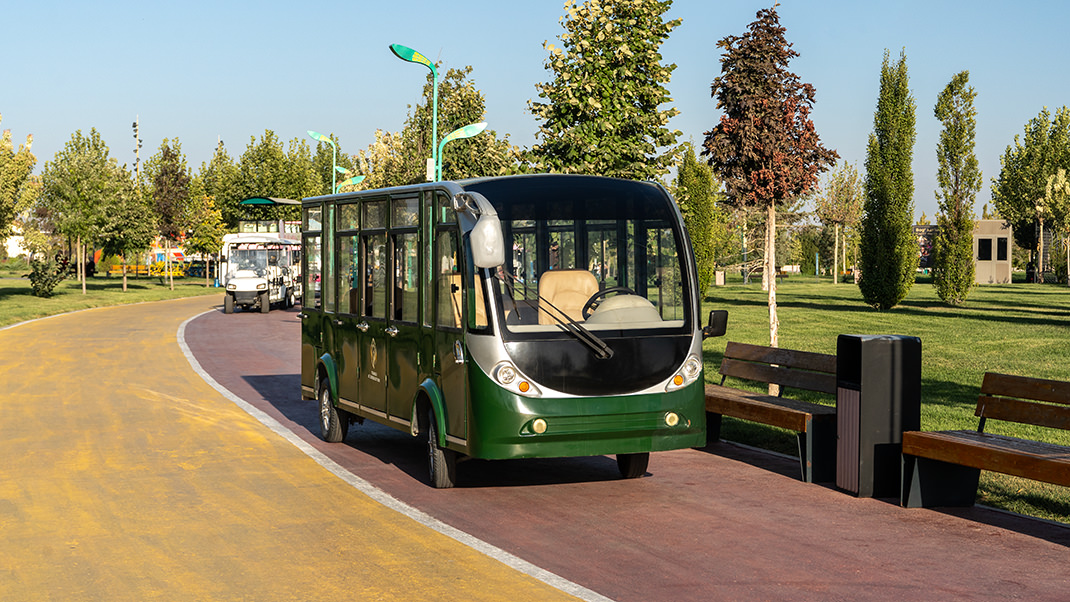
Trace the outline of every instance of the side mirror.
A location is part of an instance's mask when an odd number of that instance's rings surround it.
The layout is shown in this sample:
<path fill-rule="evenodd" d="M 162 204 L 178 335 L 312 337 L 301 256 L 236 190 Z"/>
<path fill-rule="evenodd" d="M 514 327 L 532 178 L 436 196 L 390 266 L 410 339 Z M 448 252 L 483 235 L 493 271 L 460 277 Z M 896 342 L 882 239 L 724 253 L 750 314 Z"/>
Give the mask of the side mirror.
<path fill-rule="evenodd" d="M 497 216 L 484 214 L 480 217 L 472 231 L 470 239 L 474 263 L 477 268 L 495 268 L 505 264 L 504 239 L 500 222 Z"/>
<path fill-rule="evenodd" d="M 708 326 L 703 329 L 703 338 L 716 337 L 725 335 L 727 330 L 728 310 L 710 310 Z"/>

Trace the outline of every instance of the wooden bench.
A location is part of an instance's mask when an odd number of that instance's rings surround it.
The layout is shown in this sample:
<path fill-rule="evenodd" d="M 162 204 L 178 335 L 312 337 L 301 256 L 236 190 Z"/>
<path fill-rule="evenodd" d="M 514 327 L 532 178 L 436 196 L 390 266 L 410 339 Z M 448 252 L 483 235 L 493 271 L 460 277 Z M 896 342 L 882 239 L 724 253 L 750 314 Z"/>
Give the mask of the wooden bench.
<path fill-rule="evenodd" d="M 978 430 L 925 432 L 909 431 L 903 433 L 903 451 L 901 505 L 909 507 L 950 506 L 972 506 L 975 501 L 980 471 L 987 470 L 1070 487 L 1070 447 L 983 432 L 988 419 L 1052 428 L 1070 430 L 1070 383 L 1066 382 L 991 373 L 985 373 L 975 412 L 979 419 Z"/>
<path fill-rule="evenodd" d="M 126 275 L 149 276 L 149 266 L 142 264 L 136 265 L 126 265 Z M 121 264 L 117 264 L 110 267 L 108 274 L 109 277 L 114 276 L 123 276 L 123 267 Z"/>
<path fill-rule="evenodd" d="M 728 342 L 720 369 L 721 385 L 706 384 L 705 403 L 708 414 L 707 427 L 707 442 L 717 442 L 720 438 L 721 417 L 725 415 L 791 430 L 797 432 L 802 479 L 807 482 L 827 482 L 835 480 L 836 439 L 836 411 L 834 407 L 726 387 L 724 383 L 728 377 L 779 385 L 781 395 L 785 387 L 821 392 L 836 396 L 836 356 L 832 355 L 732 342 Z"/>

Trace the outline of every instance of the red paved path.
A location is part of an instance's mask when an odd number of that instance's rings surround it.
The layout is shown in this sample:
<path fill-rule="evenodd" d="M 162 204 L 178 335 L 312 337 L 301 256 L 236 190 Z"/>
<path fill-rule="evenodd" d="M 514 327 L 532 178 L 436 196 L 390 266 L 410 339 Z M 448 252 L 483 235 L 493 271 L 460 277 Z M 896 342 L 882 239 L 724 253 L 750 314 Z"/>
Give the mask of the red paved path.
<path fill-rule="evenodd" d="M 1070 599 L 1070 528 L 982 508 L 941 511 L 899 508 L 892 500 L 857 499 L 829 487 L 802 483 L 796 477 L 797 461 L 725 444 L 705 450 L 684 450 L 652 455 L 649 477 L 626 481 L 618 479 L 615 462 L 608 458 L 495 462 L 472 461 L 461 464 L 458 489 L 437 491 L 425 484 L 424 446 L 409 436 L 377 425 L 354 427 L 343 444 L 325 444 L 317 437 L 315 402 L 299 400 L 299 323 L 296 310 L 265 315 L 208 313 L 188 324 L 186 338 L 198 361 L 221 385 L 272 415 L 343 466 L 397 498 L 449 524 L 565 578 L 616 600 L 808 600 L 880 600 L 1021 599 L 1063 601 Z M 233 354 L 220 342 L 239 336 L 249 352 Z"/>

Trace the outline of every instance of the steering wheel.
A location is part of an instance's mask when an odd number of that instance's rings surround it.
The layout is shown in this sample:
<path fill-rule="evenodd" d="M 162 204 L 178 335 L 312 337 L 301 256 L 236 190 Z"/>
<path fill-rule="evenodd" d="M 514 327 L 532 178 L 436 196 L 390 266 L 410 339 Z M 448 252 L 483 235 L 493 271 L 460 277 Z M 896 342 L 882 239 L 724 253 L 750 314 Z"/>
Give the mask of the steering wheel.
<path fill-rule="evenodd" d="M 586 321 L 597 308 L 601 299 L 612 293 L 627 294 L 635 295 L 636 293 L 631 288 L 620 286 L 614 286 L 599 291 L 594 294 L 587 300 L 582 309 L 582 317 Z"/>

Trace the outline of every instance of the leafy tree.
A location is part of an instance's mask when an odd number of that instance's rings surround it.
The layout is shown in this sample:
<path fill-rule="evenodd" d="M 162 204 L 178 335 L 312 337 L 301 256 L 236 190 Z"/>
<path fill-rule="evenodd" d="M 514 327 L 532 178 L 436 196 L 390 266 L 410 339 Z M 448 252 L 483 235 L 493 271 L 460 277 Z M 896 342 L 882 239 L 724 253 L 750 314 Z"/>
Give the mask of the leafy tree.
<path fill-rule="evenodd" d="M 165 138 L 158 153 L 147 162 L 146 170 L 152 174 L 152 196 L 154 203 L 159 233 L 165 242 L 165 262 L 170 287 L 173 291 L 173 275 L 171 267 L 171 244 L 183 238 L 186 229 L 185 219 L 190 196 L 191 177 L 177 138 L 173 144 Z"/>
<path fill-rule="evenodd" d="M 32 172 L 36 162 L 36 158 L 31 151 L 33 135 L 27 135 L 25 143 L 15 150 L 10 130 L 5 130 L 0 141 L 0 238 L 6 237 L 10 232 L 11 226 L 16 216 L 32 202 L 34 190 Z"/>
<path fill-rule="evenodd" d="M 891 64 L 886 49 L 882 66 L 880 92 L 874 119 L 874 131 L 870 134 L 866 160 L 865 199 L 861 224 L 860 260 L 861 274 L 860 288 L 865 302 L 879 310 L 887 310 L 897 305 L 908 293 L 913 284 L 919 260 L 918 248 L 912 229 L 914 185 L 911 164 L 915 133 L 915 102 L 909 91 L 905 50 L 895 64 Z"/>
<path fill-rule="evenodd" d="M 816 91 L 811 84 L 799 82 L 798 76 L 788 70 L 788 62 L 798 55 L 786 40 L 776 10 L 772 8 L 758 11 L 756 19 L 743 36 L 728 36 L 717 43 L 722 48 L 721 73 L 713 82 L 712 92 L 723 114 L 718 124 L 706 134 L 704 155 L 727 188 L 728 202 L 739 207 L 752 207 L 766 212 L 765 267 L 764 273 L 767 280 L 771 346 L 778 345 L 775 272 L 777 207 L 791 204 L 814 188 L 819 174 L 835 163 L 837 153 L 822 146 L 809 115 Z"/>
<path fill-rule="evenodd" d="M 1070 109 L 1063 105 L 1054 116 L 1045 108 L 1025 125 L 1024 140 L 1015 135 L 1014 145 L 1009 145 L 1001 159 L 1001 170 L 999 176 L 992 181 L 991 193 L 994 206 L 1002 218 L 1012 225 L 1015 242 L 1018 246 L 1030 250 L 1033 257 L 1034 264 L 1040 266 L 1042 256 L 1037 227 L 1044 215 L 1040 212 L 1040 201 L 1044 198 L 1047 179 L 1056 173 L 1059 168 L 1070 170 Z"/>
<path fill-rule="evenodd" d="M 421 103 L 413 107 L 401 132 L 396 134 L 380 130 L 376 132 L 376 141 L 366 149 L 357 153 L 357 171 L 366 176 L 363 187 L 374 188 L 426 182 L 426 162 L 437 143 L 432 143 L 433 95 L 433 78 L 428 72 Z M 517 172 L 518 150 L 508 142 L 508 136 L 501 140 L 493 129 L 488 129 L 476 136 L 448 144 L 443 149 L 442 168 L 443 178 L 458 179 L 509 174 Z M 439 81 L 439 123 L 438 128 L 440 139 L 453 130 L 474 123 L 485 121 L 485 98 L 470 78 L 472 67 L 468 66 L 462 69 L 449 69 Z"/>
<path fill-rule="evenodd" d="M 1060 168 L 1055 174 L 1047 178 L 1043 204 L 1045 208 L 1052 216 L 1051 224 L 1053 229 L 1061 234 L 1062 245 L 1066 253 L 1066 273 L 1068 286 L 1070 286 L 1070 182 L 1067 178 L 1065 169 Z"/>
<path fill-rule="evenodd" d="M 114 166 L 111 173 L 112 177 L 110 184 L 112 191 L 107 198 L 100 224 L 99 239 L 104 255 L 117 255 L 122 258 L 123 272 L 123 291 L 127 290 L 127 283 L 126 267 L 129 257 L 150 247 L 157 234 L 155 212 L 143 190 L 123 167 Z"/>
<path fill-rule="evenodd" d="M 588 0 L 580 4 L 568 0 L 562 22 L 565 32 L 560 38 L 563 49 L 547 43 L 543 46 L 550 54 L 545 67 L 554 73 L 554 81 L 535 85 L 543 101 L 529 101 L 529 109 L 541 123 L 537 136 L 541 141 L 531 151 L 541 168 L 556 172 L 594 174 L 641 180 L 653 179 L 666 173 L 677 152 L 675 145 L 680 133 L 666 128 L 669 119 L 679 112 L 675 109 L 658 110 L 660 106 L 671 101 L 666 85 L 676 64 L 661 65 L 660 47 L 681 21 L 663 19 L 672 1 L 646 0 Z"/>
<path fill-rule="evenodd" d="M 211 258 L 220 252 L 226 231 L 221 212 L 215 205 L 213 197 L 204 194 L 198 190 L 191 197 L 187 210 L 186 222 L 190 229 L 186 239 L 185 248 L 188 253 L 201 254 L 206 258 L 205 273 L 205 287 L 210 285 Z"/>
<path fill-rule="evenodd" d="M 818 218 L 826 225 L 833 225 L 833 282 L 837 284 L 840 261 L 840 228 L 852 228 L 856 226 L 860 218 L 863 197 L 859 175 L 854 165 L 845 163 L 838 169 L 830 174 L 825 186 L 815 200 L 815 208 Z M 846 242 L 843 246 L 843 256 L 846 257 Z"/>
<path fill-rule="evenodd" d="M 299 219 L 299 208 L 295 206 L 277 207 L 259 207 L 241 208 L 236 205 L 243 199 L 255 196 L 263 196 L 300 199 L 318 194 L 321 184 L 313 166 L 310 148 L 303 140 L 294 139 L 290 143 L 288 152 L 272 130 L 266 130 L 258 143 L 253 137 L 239 160 L 235 189 L 238 193 L 233 210 L 235 216 L 248 216 L 252 219 Z"/>
<path fill-rule="evenodd" d="M 44 168 L 41 178 L 42 182 L 41 199 L 42 209 L 48 212 L 56 232 L 66 235 L 76 240 L 77 273 L 82 286 L 82 293 L 86 294 L 84 263 L 85 259 L 84 246 L 97 232 L 102 213 L 102 202 L 113 189 L 112 184 L 114 159 L 109 159 L 109 149 L 94 127 L 87 138 L 78 130 L 65 145 Z"/>
<path fill-rule="evenodd" d="M 375 140 L 368 148 L 358 151 L 356 158 L 358 171 L 367 177 L 361 184 L 369 189 L 383 188 L 406 182 L 413 183 L 411 175 L 404 175 L 407 169 L 404 144 L 401 135 L 379 130 L 375 131 Z"/>
<path fill-rule="evenodd" d="M 938 230 L 933 244 L 933 280 L 938 296 L 949 305 L 962 305 L 975 284 L 975 268 L 973 259 L 974 201 L 982 183 L 982 176 L 975 153 L 976 110 L 973 103 L 976 93 L 968 83 L 969 71 L 963 71 L 955 75 L 938 97 L 934 110 L 935 116 L 944 124 L 936 150 L 939 166 L 937 177 L 940 189 L 936 194 L 940 210 L 937 219 Z"/>
<path fill-rule="evenodd" d="M 719 258 L 726 252 L 734 239 L 728 225 L 728 216 L 718 207 L 717 202 L 722 196 L 719 183 L 714 179 L 712 169 L 707 165 L 697 160 L 693 145 L 686 142 L 681 163 L 678 168 L 674 189 L 674 196 L 680 206 L 695 256 L 701 294 L 705 294 L 712 283 Z"/>
<path fill-rule="evenodd" d="M 221 214 L 225 227 L 231 230 L 236 230 L 241 216 L 241 209 L 238 204 L 243 199 L 238 191 L 238 181 L 239 169 L 227 152 L 224 144 L 220 141 L 209 163 L 203 164 L 194 179 L 199 194 L 212 197 Z"/>
<path fill-rule="evenodd" d="M 355 174 L 355 163 L 350 155 L 343 152 L 340 140 L 332 132 L 329 136 L 334 143 L 335 147 L 325 142 L 317 141 L 312 163 L 313 170 L 319 179 L 319 184 L 316 189 L 315 195 L 324 195 L 333 193 L 334 183 L 345 179 L 349 177 L 335 170 L 335 166 Z"/>

